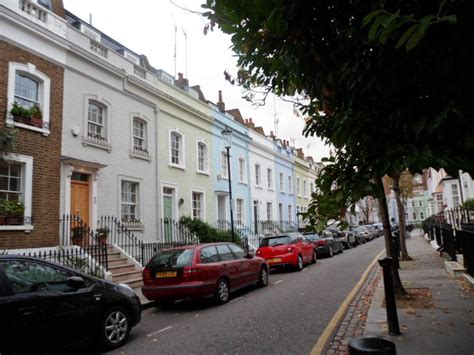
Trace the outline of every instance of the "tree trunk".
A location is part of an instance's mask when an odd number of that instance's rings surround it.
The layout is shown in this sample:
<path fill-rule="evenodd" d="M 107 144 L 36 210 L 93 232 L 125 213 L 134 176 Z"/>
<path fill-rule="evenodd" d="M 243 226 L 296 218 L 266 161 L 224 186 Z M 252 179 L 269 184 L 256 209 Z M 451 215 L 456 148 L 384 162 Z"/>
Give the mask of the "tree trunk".
<path fill-rule="evenodd" d="M 402 255 L 400 259 L 406 261 L 410 260 L 414 260 L 408 255 L 406 244 L 406 228 L 405 209 L 403 204 L 401 200 L 400 188 L 399 183 L 400 179 L 400 175 L 396 174 L 393 178 L 393 188 L 395 195 L 398 213 L 399 219 L 399 228 L 400 242 L 401 252 Z"/>
<path fill-rule="evenodd" d="M 389 217 L 386 199 L 383 185 L 382 178 L 378 177 L 377 176 L 376 181 L 379 186 L 381 190 L 381 196 L 378 200 L 379 204 L 379 208 L 381 212 L 384 234 L 386 254 L 394 260 L 392 264 L 391 270 L 393 282 L 394 291 L 396 295 L 402 296 L 407 294 L 401 282 L 398 270 L 398 255 L 396 255 L 392 239 L 391 229 L 389 221 Z"/>

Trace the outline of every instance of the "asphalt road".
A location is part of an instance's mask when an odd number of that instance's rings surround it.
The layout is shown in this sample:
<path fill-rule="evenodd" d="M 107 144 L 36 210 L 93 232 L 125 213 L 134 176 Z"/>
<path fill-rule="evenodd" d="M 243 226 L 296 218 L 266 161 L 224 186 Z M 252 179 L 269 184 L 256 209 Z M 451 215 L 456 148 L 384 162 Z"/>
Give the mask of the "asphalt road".
<path fill-rule="evenodd" d="M 353 248 L 331 258 L 322 258 L 314 265 L 306 266 L 302 272 L 286 271 L 275 271 L 270 274 L 270 285 L 265 288 L 252 287 L 234 294 L 229 303 L 219 306 L 208 300 L 197 302 L 179 302 L 172 306 L 159 309 L 152 308 L 144 311 L 141 323 L 133 329 L 128 344 L 108 354 L 281 354 L 308 354 L 341 304 L 360 278 L 372 260 L 384 247 L 384 242 L 382 237 L 361 246 Z"/>

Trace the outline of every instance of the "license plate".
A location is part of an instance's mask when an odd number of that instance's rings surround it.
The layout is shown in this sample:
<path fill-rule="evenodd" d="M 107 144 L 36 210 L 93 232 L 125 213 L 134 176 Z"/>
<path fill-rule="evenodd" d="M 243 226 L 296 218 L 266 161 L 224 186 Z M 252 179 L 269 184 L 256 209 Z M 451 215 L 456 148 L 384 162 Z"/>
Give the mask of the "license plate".
<path fill-rule="evenodd" d="M 271 258 L 273 259 L 269 259 L 268 262 L 271 263 L 275 263 L 280 262 L 283 260 L 280 258 Z"/>
<path fill-rule="evenodd" d="M 156 274 L 156 278 L 162 278 L 175 277 L 177 276 L 177 272 L 175 271 L 169 271 L 167 272 L 157 272 Z"/>

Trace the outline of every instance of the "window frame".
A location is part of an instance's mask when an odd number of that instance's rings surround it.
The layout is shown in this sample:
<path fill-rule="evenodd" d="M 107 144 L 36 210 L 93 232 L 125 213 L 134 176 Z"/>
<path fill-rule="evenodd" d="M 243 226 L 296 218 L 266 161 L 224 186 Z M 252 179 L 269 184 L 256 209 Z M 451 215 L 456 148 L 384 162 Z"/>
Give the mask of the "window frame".
<path fill-rule="evenodd" d="M 257 187 L 261 187 L 262 177 L 261 176 L 261 165 L 257 163 L 255 165 L 255 186 Z"/>
<path fill-rule="evenodd" d="M 209 175 L 209 149 L 208 144 L 203 140 L 201 139 L 196 142 L 196 169 L 198 173 Z M 203 154 L 201 158 L 200 154 L 201 148 L 202 147 Z M 200 161 L 202 158 L 202 170 L 200 166 Z"/>
<path fill-rule="evenodd" d="M 243 198 L 236 198 L 236 221 L 238 221 L 243 222 L 245 217 L 245 202 Z M 239 205 L 240 202 L 240 207 Z"/>
<path fill-rule="evenodd" d="M 284 173 L 280 172 L 279 175 L 279 182 L 280 192 L 283 193 L 285 192 L 284 185 Z"/>
<path fill-rule="evenodd" d="M 130 157 L 135 158 L 143 159 L 149 161 L 151 160 L 151 156 L 150 149 L 151 146 L 150 141 L 150 120 L 144 116 L 137 114 L 131 114 L 130 123 Z M 143 123 L 143 137 L 135 136 L 135 122 Z M 144 147 L 140 148 L 135 145 L 135 138 L 142 139 Z"/>
<path fill-rule="evenodd" d="M 24 212 L 23 224 L 19 225 L 0 225 L 0 230 L 33 230 L 34 228 L 32 222 L 32 197 L 33 175 L 33 157 L 24 155 L 8 153 L 4 153 L 2 156 L 5 161 L 22 164 L 22 179 L 24 176 L 24 180 L 21 182 L 22 186 L 22 201 L 25 207 Z"/>
<path fill-rule="evenodd" d="M 242 183 L 246 184 L 247 182 L 246 173 L 245 175 L 246 169 L 245 158 L 241 157 L 239 159 L 239 183 Z"/>
<path fill-rule="evenodd" d="M 118 188 L 118 210 L 120 218 L 121 223 L 125 224 L 129 229 L 136 230 L 144 230 L 143 215 L 143 181 L 144 180 L 128 176 L 124 176 L 122 175 L 118 177 L 119 190 Z M 123 182 L 127 182 L 139 185 L 138 186 L 138 190 L 136 193 L 137 200 L 135 204 L 136 208 L 135 216 L 136 214 L 135 220 L 129 219 L 123 219 L 122 214 L 122 208 L 123 202 L 122 198 L 123 188 Z"/>
<path fill-rule="evenodd" d="M 273 190 L 274 186 L 273 180 L 273 169 L 269 167 L 268 169 L 267 167 L 267 189 L 272 190 Z"/>
<path fill-rule="evenodd" d="M 221 170 L 220 175 L 222 179 L 228 180 L 228 166 L 227 153 L 225 150 L 221 152 Z"/>
<path fill-rule="evenodd" d="M 84 114 L 83 129 L 82 144 L 86 146 L 92 146 L 98 148 L 103 149 L 110 153 L 112 149 L 111 140 L 111 128 L 110 121 L 111 109 L 111 105 L 108 101 L 103 98 L 96 95 L 84 95 Z M 102 126 L 104 131 L 101 136 L 103 138 L 96 137 L 92 135 L 89 135 L 89 118 L 90 106 L 91 102 L 95 104 L 103 110 L 103 121 Z M 97 123 L 92 122 L 93 125 Z"/>
<path fill-rule="evenodd" d="M 191 190 L 191 217 L 194 219 L 205 220 L 206 213 L 205 206 L 205 194 L 204 190 L 200 190 L 195 189 Z M 194 214 L 195 209 L 194 202 L 195 202 L 194 197 L 195 194 L 200 196 L 201 198 L 199 212 L 200 210 L 200 217 L 196 218 Z"/>
<path fill-rule="evenodd" d="M 186 164 L 185 163 L 185 156 L 184 152 L 185 148 L 185 137 L 183 133 L 179 131 L 180 130 L 176 128 L 174 129 L 170 129 L 169 132 L 169 166 L 181 169 L 185 169 Z M 172 143 L 173 136 L 179 137 L 178 138 L 178 144 L 180 144 L 180 146 L 178 146 L 178 163 L 173 162 L 173 148 Z"/>
<path fill-rule="evenodd" d="M 51 122 L 50 111 L 51 80 L 47 75 L 37 69 L 35 65 L 31 63 L 24 64 L 15 62 L 9 62 L 8 67 L 7 101 L 7 106 L 6 125 L 10 127 L 17 127 L 41 133 L 45 136 L 50 135 L 50 120 Z M 38 101 L 42 114 L 43 127 L 38 127 L 28 124 L 14 121 L 10 111 L 15 101 L 16 77 L 17 73 L 25 76 L 38 83 Z"/>

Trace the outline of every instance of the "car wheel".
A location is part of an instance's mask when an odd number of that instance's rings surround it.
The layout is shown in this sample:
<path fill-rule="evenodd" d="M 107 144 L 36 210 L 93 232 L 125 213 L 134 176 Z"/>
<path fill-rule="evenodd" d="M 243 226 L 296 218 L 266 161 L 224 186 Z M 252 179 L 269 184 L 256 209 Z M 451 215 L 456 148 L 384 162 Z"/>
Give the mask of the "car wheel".
<path fill-rule="evenodd" d="M 316 252 L 314 249 L 312 258 L 311 263 L 314 264 L 317 262 L 317 257 Z"/>
<path fill-rule="evenodd" d="M 258 281 L 258 285 L 261 287 L 266 287 L 268 284 L 268 271 L 266 267 L 264 266 L 262 266 L 260 270 L 259 280 Z"/>
<path fill-rule="evenodd" d="M 340 248 L 340 253 L 343 253 L 344 251 L 344 245 L 341 241 Z"/>
<path fill-rule="evenodd" d="M 303 261 L 303 259 L 301 255 L 298 255 L 297 266 L 296 265 L 296 270 L 299 271 L 303 270 L 304 266 Z"/>
<path fill-rule="evenodd" d="M 229 285 L 227 280 L 223 278 L 221 278 L 218 282 L 217 287 L 215 293 L 215 297 L 216 301 L 220 304 L 224 304 L 225 303 L 229 300 L 230 296 L 230 292 Z"/>
<path fill-rule="evenodd" d="M 130 321 L 128 313 L 125 309 L 119 306 L 117 306 L 108 309 L 104 314 L 101 320 L 99 332 L 99 339 L 106 350 L 114 349 L 123 345 L 127 340 L 131 330 Z"/>
<path fill-rule="evenodd" d="M 329 246 L 329 250 L 328 255 L 329 257 L 333 257 L 334 254 L 332 246 Z"/>

